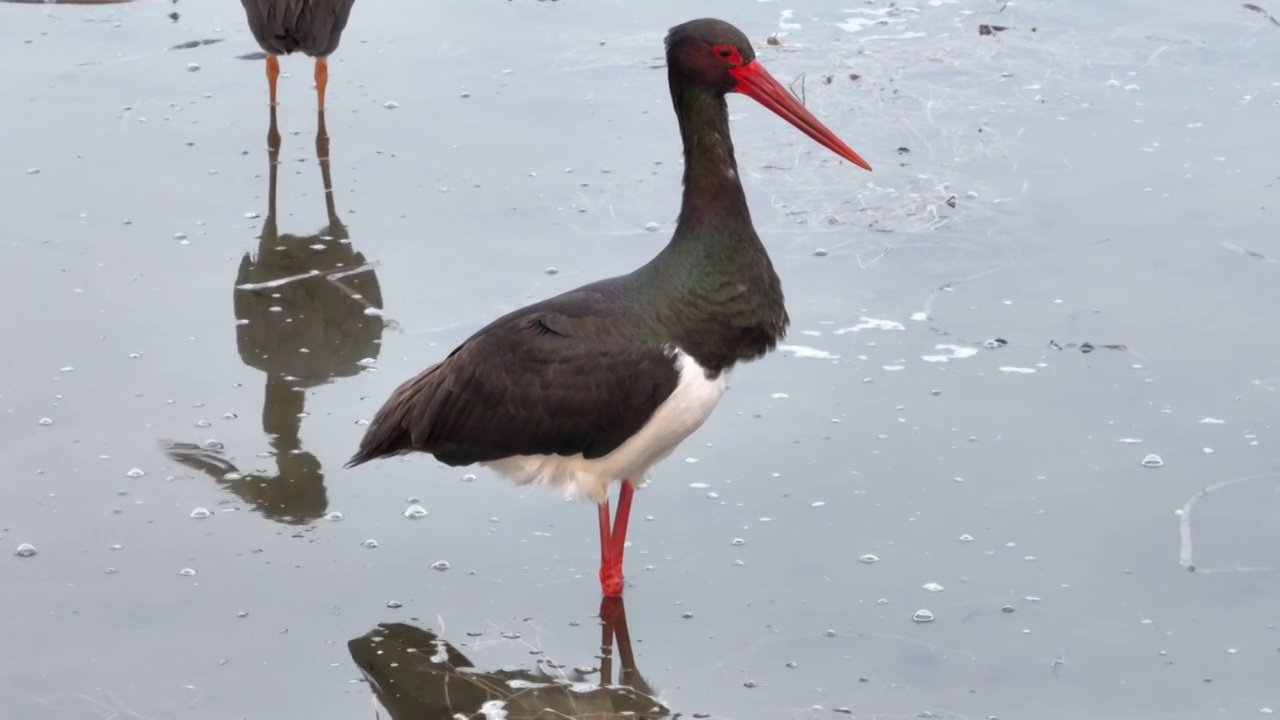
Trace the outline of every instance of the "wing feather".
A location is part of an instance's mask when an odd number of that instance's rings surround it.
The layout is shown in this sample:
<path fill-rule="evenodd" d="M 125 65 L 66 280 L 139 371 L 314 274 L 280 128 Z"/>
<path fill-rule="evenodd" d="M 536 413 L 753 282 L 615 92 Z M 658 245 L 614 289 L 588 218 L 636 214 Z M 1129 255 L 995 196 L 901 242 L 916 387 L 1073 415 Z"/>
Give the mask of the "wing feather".
<path fill-rule="evenodd" d="M 585 455 L 588 459 L 607 455 L 640 429 L 675 388 L 680 378 L 673 355 L 663 348 L 626 339 L 600 319 L 536 311 L 499 320 L 464 343 L 445 360 L 401 385 L 376 415 L 348 467 L 380 457 L 416 451 L 428 452 L 449 465 L 462 465 L 527 454 Z"/>

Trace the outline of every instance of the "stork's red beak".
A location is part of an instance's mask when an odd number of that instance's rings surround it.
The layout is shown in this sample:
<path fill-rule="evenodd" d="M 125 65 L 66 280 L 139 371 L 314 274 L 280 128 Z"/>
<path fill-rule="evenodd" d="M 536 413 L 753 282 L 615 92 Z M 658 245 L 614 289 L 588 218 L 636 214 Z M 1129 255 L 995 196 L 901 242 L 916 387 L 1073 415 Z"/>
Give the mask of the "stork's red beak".
<path fill-rule="evenodd" d="M 867 170 L 872 170 L 870 165 L 812 114 L 755 59 L 748 63 L 728 70 L 738 81 L 735 91 L 749 96 L 792 124 L 818 142 L 838 155 Z"/>

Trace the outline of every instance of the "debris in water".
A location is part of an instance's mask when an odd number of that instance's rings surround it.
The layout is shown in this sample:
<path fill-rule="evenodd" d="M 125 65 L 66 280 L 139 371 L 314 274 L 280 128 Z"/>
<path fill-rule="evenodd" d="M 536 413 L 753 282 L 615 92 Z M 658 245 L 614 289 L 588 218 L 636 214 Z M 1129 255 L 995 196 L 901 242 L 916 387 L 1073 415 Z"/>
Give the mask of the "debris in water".
<path fill-rule="evenodd" d="M 1162 467 L 1164 463 L 1163 459 L 1158 455 L 1153 453 L 1147 455 L 1142 459 L 1141 464 L 1143 467 L 1154 468 Z"/>
<path fill-rule="evenodd" d="M 934 621 L 935 618 L 933 613 L 926 609 L 920 609 L 915 612 L 912 617 L 912 620 L 917 623 L 926 623 Z"/>
<path fill-rule="evenodd" d="M 194 40 L 181 43 L 170 47 L 170 50 L 192 49 L 203 46 L 218 43 L 224 40 L 221 38 L 215 38 L 211 39 Z"/>
<path fill-rule="evenodd" d="M 980 24 L 978 29 L 980 36 L 989 36 L 1001 32 L 1006 31 L 1009 27 L 989 24 Z"/>
<path fill-rule="evenodd" d="M 1107 345 L 1095 345 L 1091 342 L 1084 342 L 1080 343 L 1070 342 L 1061 345 L 1056 340 L 1052 340 L 1047 342 L 1052 350 L 1078 350 L 1081 352 L 1092 352 L 1101 348 L 1104 350 L 1117 350 L 1128 352 L 1130 347 L 1121 343 L 1107 343 Z"/>
<path fill-rule="evenodd" d="M 975 356 L 978 352 L 977 348 L 968 347 L 951 344 L 937 344 L 933 349 L 938 350 L 949 351 L 950 354 L 944 355 L 924 355 L 920 356 L 923 361 L 934 363 L 945 363 L 952 359 L 962 359 Z"/>
<path fill-rule="evenodd" d="M 1258 5 L 1250 3 L 1246 3 L 1241 6 L 1245 9 L 1262 14 L 1270 20 L 1275 25 L 1280 26 L 1280 19 L 1278 19 L 1266 10 Z"/>
<path fill-rule="evenodd" d="M 204 519 L 212 516 L 212 512 L 207 509 L 202 507 L 197 507 L 191 511 L 189 516 L 193 519 Z"/>
<path fill-rule="evenodd" d="M 872 329 L 883 330 L 893 330 L 904 331 L 905 327 L 900 323 L 892 320 L 880 319 L 862 316 L 857 324 L 852 326 L 835 330 L 833 334 L 838 335 Z"/>
<path fill-rule="evenodd" d="M 403 512 L 404 516 L 411 519 L 418 519 L 427 516 L 428 512 L 420 505 L 412 505 Z"/>
<path fill-rule="evenodd" d="M 866 564 L 871 564 L 876 563 L 880 561 L 879 557 L 873 554 L 865 554 L 859 557 L 859 562 Z"/>
<path fill-rule="evenodd" d="M 21 543 L 14 552 L 14 555 L 20 557 L 30 557 L 35 556 L 38 552 L 36 548 L 30 543 Z"/>
<path fill-rule="evenodd" d="M 442 572 L 449 570 L 451 567 L 451 563 L 445 560 L 441 560 L 436 562 L 431 565 L 431 569 L 436 570 Z"/>
<path fill-rule="evenodd" d="M 1037 369 L 1028 367 L 1008 366 L 1002 366 L 998 368 L 1001 372 L 1013 374 L 1035 374 Z"/>
<path fill-rule="evenodd" d="M 1228 241 L 1220 241 L 1219 246 L 1245 256 L 1272 264 L 1276 264 L 1278 261 L 1255 251 L 1246 249 Z"/>

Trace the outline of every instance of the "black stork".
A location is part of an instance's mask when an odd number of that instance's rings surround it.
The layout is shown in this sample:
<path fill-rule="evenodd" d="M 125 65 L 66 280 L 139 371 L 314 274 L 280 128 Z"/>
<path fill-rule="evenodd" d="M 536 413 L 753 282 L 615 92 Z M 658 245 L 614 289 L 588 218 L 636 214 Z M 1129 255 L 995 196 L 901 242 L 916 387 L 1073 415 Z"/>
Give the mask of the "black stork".
<path fill-rule="evenodd" d="M 870 171 L 870 166 L 799 103 L 759 62 L 747 37 L 729 22 L 701 18 L 672 28 L 665 40 L 670 90 L 684 145 L 683 200 L 674 235 L 664 249 L 648 263 L 629 274 L 599 281 L 511 312 L 478 331 L 444 359 L 398 387 L 374 417 L 348 467 L 379 458 L 419 451 L 451 466 L 485 464 L 519 484 L 546 483 L 572 490 L 598 503 L 601 552 L 600 583 L 606 597 L 622 594 L 622 560 L 635 483 L 701 425 L 719 402 L 734 364 L 765 356 L 784 336 L 789 320 L 778 275 L 752 224 L 731 143 L 725 95 L 734 91 L 753 98 L 844 159 Z M 621 481 L 616 518 L 610 524 L 608 490 L 614 481 Z"/>
<path fill-rule="evenodd" d="M 318 109 L 323 112 L 328 78 L 327 57 L 337 50 L 355 0 L 241 0 L 249 27 L 257 43 L 266 53 L 266 72 L 268 80 L 270 104 L 275 107 L 277 94 L 276 89 L 279 67 L 278 55 L 300 51 L 315 58 L 314 76 L 317 92 Z"/>

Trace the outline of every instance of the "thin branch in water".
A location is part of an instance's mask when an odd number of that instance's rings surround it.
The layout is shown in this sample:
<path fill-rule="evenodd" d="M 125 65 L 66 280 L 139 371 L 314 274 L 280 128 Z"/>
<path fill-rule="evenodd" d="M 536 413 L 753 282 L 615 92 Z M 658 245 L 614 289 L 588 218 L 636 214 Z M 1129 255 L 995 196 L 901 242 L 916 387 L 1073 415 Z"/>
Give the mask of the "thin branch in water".
<path fill-rule="evenodd" d="M 788 87 L 793 96 L 803 105 L 807 105 L 807 96 L 805 83 L 806 79 L 806 73 L 801 73 L 797 78 L 790 83 Z M 797 94 L 795 87 L 797 81 L 800 85 L 800 92 Z"/>
<path fill-rule="evenodd" d="M 1224 240 L 1219 242 L 1220 246 L 1230 251 L 1271 264 L 1276 264 L 1280 262 L 1259 252 L 1246 249 L 1229 241 Z"/>
<path fill-rule="evenodd" d="M 905 642 L 922 646 L 941 653 L 949 653 L 962 655 L 971 660 L 977 660 L 978 656 L 970 652 L 954 648 L 950 648 L 915 638 L 891 634 L 881 633 L 866 633 L 866 637 L 875 637 Z"/>
<path fill-rule="evenodd" d="M 1180 537 L 1179 562 L 1182 567 L 1192 572 L 1212 573 L 1217 572 L 1268 572 L 1276 570 L 1270 567 L 1197 568 L 1194 563 L 1191 524 L 1191 516 L 1194 506 L 1203 498 L 1214 492 L 1235 484 L 1265 478 L 1280 478 L 1280 473 L 1265 473 L 1236 478 L 1219 482 L 1200 490 L 1187 501 L 1179 512 L 1179 531 Z"/>

